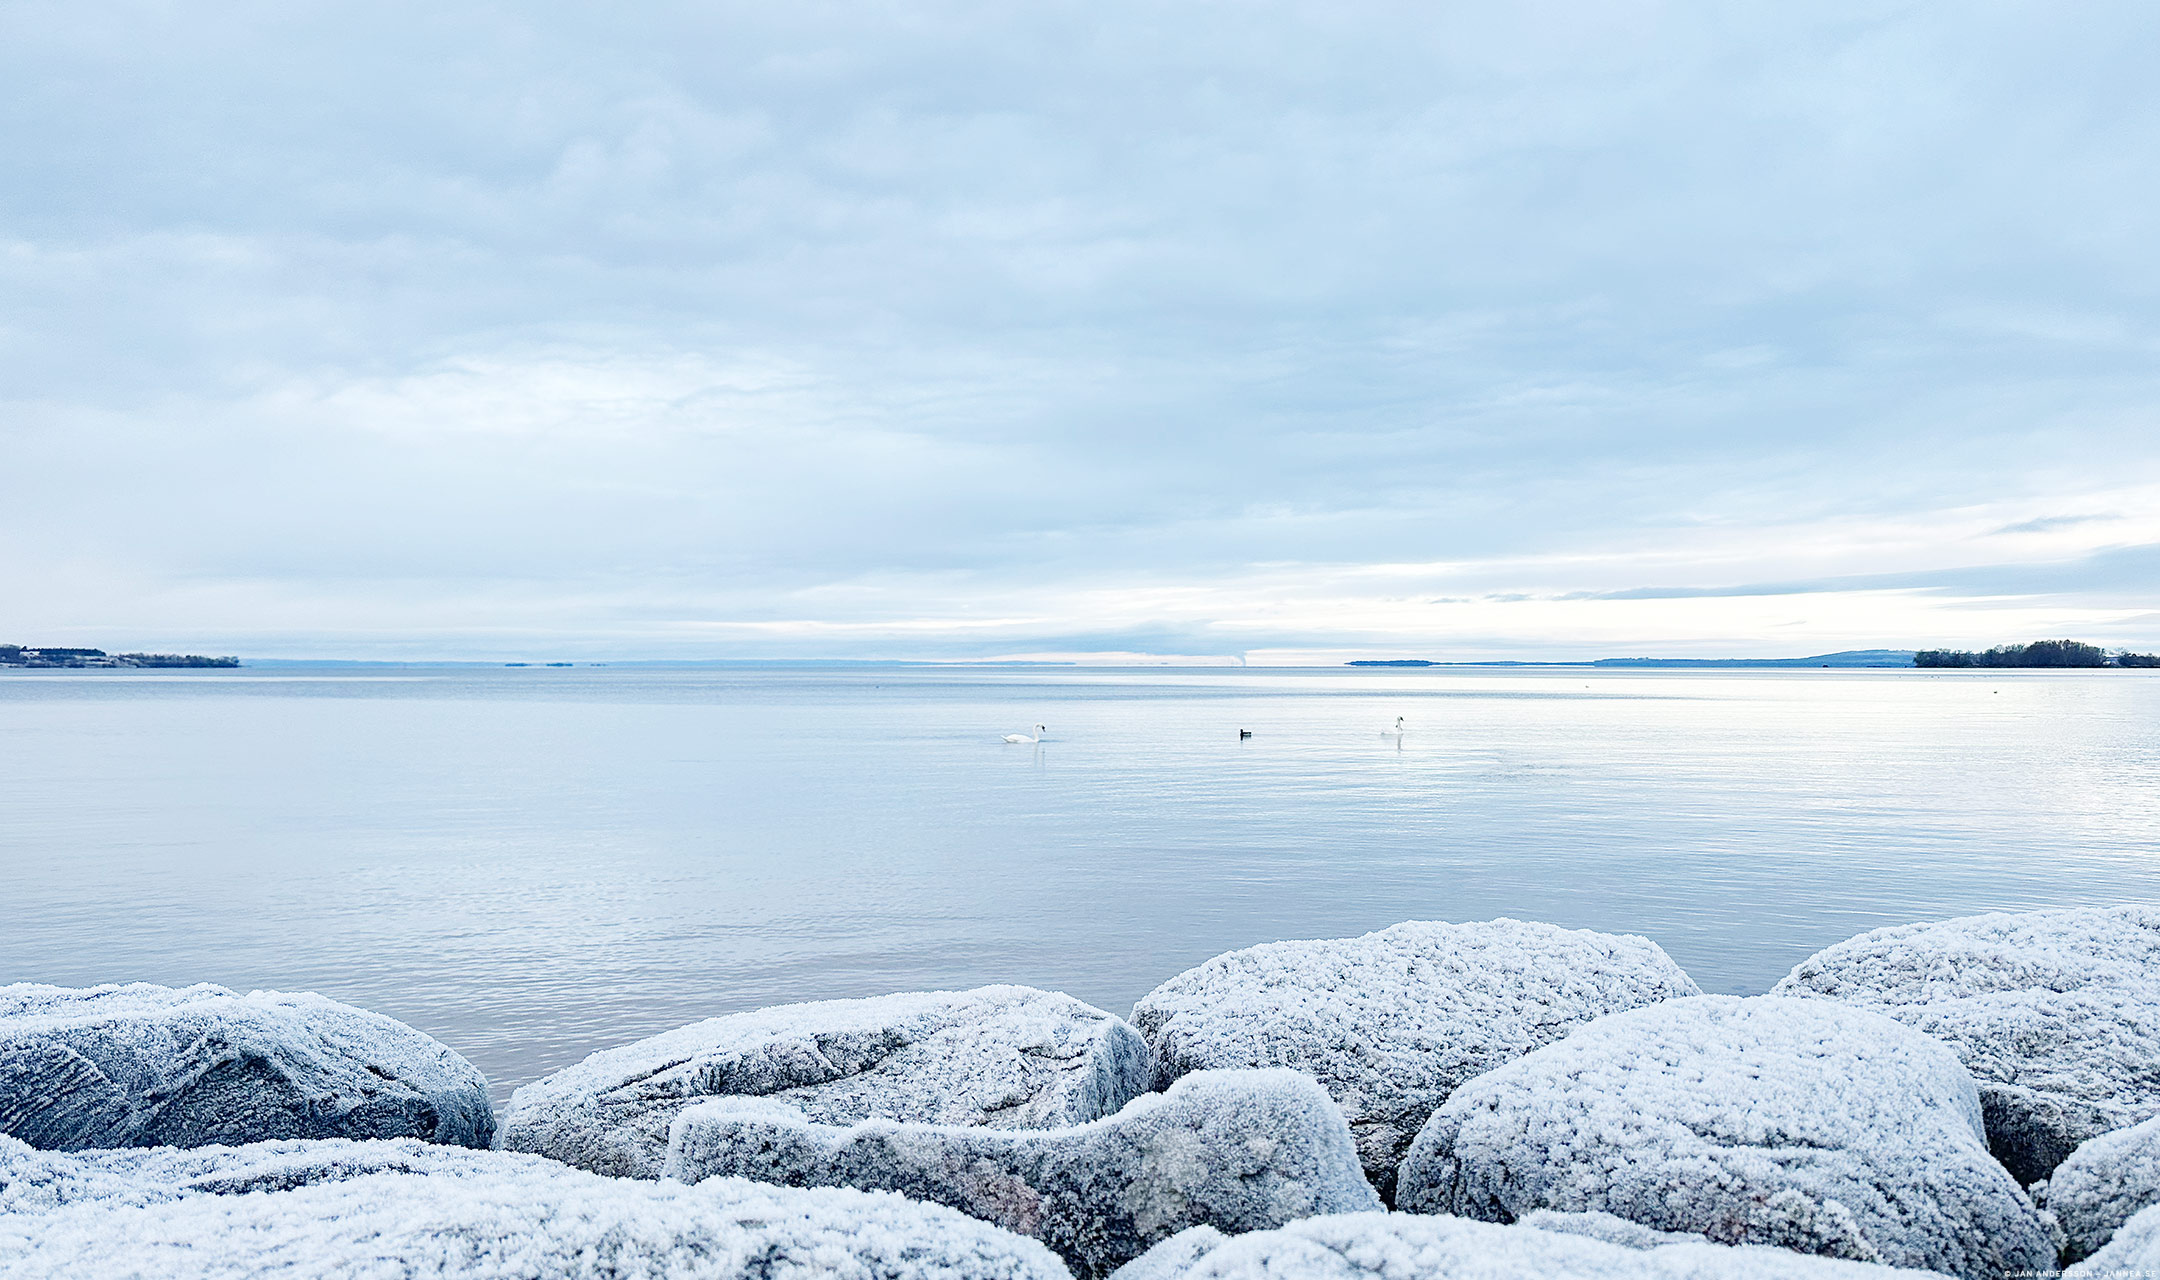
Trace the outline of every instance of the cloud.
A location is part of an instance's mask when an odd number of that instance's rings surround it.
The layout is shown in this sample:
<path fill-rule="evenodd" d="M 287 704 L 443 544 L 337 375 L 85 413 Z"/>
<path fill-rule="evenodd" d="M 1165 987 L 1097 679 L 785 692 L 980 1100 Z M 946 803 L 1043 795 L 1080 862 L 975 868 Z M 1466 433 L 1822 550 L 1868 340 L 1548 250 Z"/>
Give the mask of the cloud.
<path fill-rule="evenodd" d="M 2056 569 L 2160 536 L 2143 517 L 2160 482 L 2154 179 L 2129 162 L 2160 122 L 2153 33 L 2139 6 L 1886 12 L 1873 5 L 1262 6 L 656 5 L 615 13 L 551 4 L 200 9 L 31 2 L 0 10 L 0 330 L 0 581 L 20 630 L 262 652 L 817 653 L 906 656 L 1108 648 L 1212 653 L 1390 642 L 1577 650 L 1586 643 L 1756 645 L 1849 634 L 1866 601 L 1894 591 L 1922 629 L 1956 596 L 1975 627 L 2108 618 L 2140 569 Z"/>
<path fill-rule="evenodd" d="M 2086 514 L 2043 516 L 2005 525 L 1993 532 L 1997 535 L 2051 532 L 2100 521 L 2113 520 L 2121 517 L 2113 513 L 2099 514 Z"/>

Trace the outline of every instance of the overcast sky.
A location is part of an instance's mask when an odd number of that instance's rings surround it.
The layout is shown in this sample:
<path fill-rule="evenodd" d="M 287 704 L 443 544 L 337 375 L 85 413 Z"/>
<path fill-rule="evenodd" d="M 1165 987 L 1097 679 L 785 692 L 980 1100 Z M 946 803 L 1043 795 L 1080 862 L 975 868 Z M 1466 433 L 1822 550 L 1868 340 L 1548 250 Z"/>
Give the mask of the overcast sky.
<path fill-rule="evenodd" d="M 2160 20 L 2150 3 L 1010 4 L 92 4 L 9 0 L 0 30 L 0 640 L 348 657 L 947 657 L 1110 652 L 1318 659 L 1804 654 L 1853 647 L 1975 646 L 2054 635 L 2160 648 Z"/>

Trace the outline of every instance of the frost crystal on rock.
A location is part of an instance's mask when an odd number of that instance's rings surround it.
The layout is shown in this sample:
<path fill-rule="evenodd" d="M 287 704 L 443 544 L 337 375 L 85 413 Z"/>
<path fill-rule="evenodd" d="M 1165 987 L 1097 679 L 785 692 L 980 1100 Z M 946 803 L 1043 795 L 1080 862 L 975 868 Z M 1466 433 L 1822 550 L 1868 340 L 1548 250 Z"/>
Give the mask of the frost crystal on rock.
<path fill-rule="evenodd" d="M 75 989 L 21 983 L 0 988 L 0 1132 L 47 1149 L 240 1143 L 283 1138 L 418 1138 L 485 1148 L 493 1138 L 494 1120 L 485 1079 L 465 1058 L 405 1024 L 309 993 L 252 992 L 244 996 L 210 984 L 178 989 L 142 984 Z"/>
<path fill-rule="evenodd" d="M 2041 1180 L 2081 1142 L 2160 1113 L 2160 909 L 2126 906 L 1978 916 L 1877 930 L 1837 944 L 1802 962 L 1771 994 L 1829 998 L 1886 1014 L 1951 1045 L 1979 1084 L 1991 1148 L 2022 1184 Z"/>
<path fill-rule="evenodd" d="M 716 1097 L 766 1097 L 798 1108 L 813 1121 L 842 1124 L 870 1118 L 996 1128 L 1075 1125 L 1112 1113 L 1148 1087 L 1146 1045 L 1127 1023 L 1070 997 L 1019 986 L 991 986 L 958 993 L 913 993 L 782 1006 L 707 1020 L 600 1053 L 515 1092 L 504 1115 L 501 1147 L 548 1156 L 597 1173 L 658 1178 L 666 1157 L 669 1125 L 684 1107 Z"/>
<path fill-rule="evenodd" d="M 1313 1076 L 1341 1106 L 1353 1129 L 1368 1178 L 1388 1198 L 1403 1151 L 1429 1114 L 1461 1083 L 1555 1040 L 1595 1017 L 1700 991 L 1655 942 L 1503 918 L 1469 925 L 1410 921 L 1359 938 L 1269 943 L 1219 956 L 1157 987 L 1136 1005 L 1132 1018 L 1154 1051 L 1156 1089 L 1201 1069 L 1288 1067 Z"/>
<path fill-rule="evenodd" d="M 1231 1237 L 1197 1227 L 1161 1243 L 1113 1275 L 1110 1280 L 1788 1280 L 1920 1280 L 1935 1273 L 1811 1257 L 1765 1246 L 1721 1246 L 1698 1241 L 1652 1242 L 1630 1246 L 1578 1234 L 1416 1214 L 1362 1213 L 1306 1219 L 1279 1229 Z"/>
<path fill-rule="evenodd" d="M 2061 1280 L 2142 1280 L 2160 1273 L 2160 1204 L 2136 1212 L 2113 1233 L 2105 1245 L 2088 1257 L 2063 1270 Z"/>
<path fill-rule="evenodd" d="M 1399 1174 L 1401 1208 L 1507 1222 L 1541 1209 L 1606 1212 L 1657 1230 L 1696 1233 L 1723 1244 L 1756 1243 L 1984 1280 L 2052 1265 L 2054 1242 L 2041 1215 L 1986 1149 L 1975 1085 L 1947 1047 L 1887 1017 L 1819 1000 L 1704 996 L 1616 1014 L 1467 1084 L 1436 1112 L 1413 1144 Z"/>
<path fill-rule="evenodd" d="M 1302 1216 L 1377 1208 L 1340 1112 L 1313 1080 L 1286 1070 L 1195 1073 L 1162 1094 L 1138 1098 L 1113 1117 L 1070 1128 L 1032 1131 L 916 1125 L 874 1120 L 843 1128 L 814 1124 L 792 1109 L 761 1100 L 710 1102 L 684 1111 L 675 1125 L 665 1174 L 686 1183 L 725 1174 L 793 1185 L 874 1187 L 955 1208 L 1046 1243 L 1084 1277 L 1100 1275 L 1182 1228 L 1203 1224 L 1234 1232 L 1276 1226 Z"/>
<path fill-rule="evenodd" d="M 244 1280 L 268 1274 L 318 1280 L 830 1280 L 1070 1280 L 1064 1266 L 1041 1245 L 937 1206 L 846 1190 L 793 1190 L 723 1178 L 692 1187 L 599 1177 L 536 1157 L 394 1142 L 293 1142 L 191 1151 L 45 1153 L 0 1137 L 0 1275 L 10 1280 Z"/>
<path fill-rule="evenodd" d="M 2065 1261 L 2076 1261 L 2102 1248 L 2122 1225 L 2142 1210 L 2160 1202 L 2160 1116 L 2131 1127 L 2091 1139 L 2077 1148 L 2036 1191 L 2042 1195 L 2044 1206 L 2056 1215 L 2066 1235 Z"/>

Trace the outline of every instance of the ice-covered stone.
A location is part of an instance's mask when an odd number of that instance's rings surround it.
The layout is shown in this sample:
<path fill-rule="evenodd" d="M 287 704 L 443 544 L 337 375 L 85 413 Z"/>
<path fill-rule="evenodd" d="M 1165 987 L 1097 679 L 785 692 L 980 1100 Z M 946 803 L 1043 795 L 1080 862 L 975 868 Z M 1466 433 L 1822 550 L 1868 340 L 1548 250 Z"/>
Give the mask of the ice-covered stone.
<path fill-rule="evenodd" d="M 2160 1274 L 2160 1204 L 2139 1210 L 2116 1230 L 2105 1245 L 2089 1256 L 2061 1272 L 2062 1280 L 2146 1280 Z"/>
<path fill-rule="evenodd" d="M 1539 1208 L 1517 1219 L 1519 1225 L 1565 1234 L 1579 1235 L 1630 1248 L 1643 1249 L 1678 1243 L 1714 1243 L 1701 1233 L 1660 1231 L 1608 1213 L 1595 1211 L 1565 1212 Z"/>
<path fill-rule="evenodd" d="M 2064 1261 L 2075 1261 L 2100 1250 L 2125 1222 L 2142 1210 L 2160 1202 L 2160 1116 L 2085 1142 L 2055 1169 L 2049 1180 L 2035 1188 L 2046 1208 L 2055 1214 L 2066 1236 Z"/>
<path fill-rule="evenodd" d="M 485 1148 L 493 1137 L 494 1119 L 485 1079 L 465 1058 L 405 1024 L 309 993 L 252 992 L 244 996 L 210 984 L 181 988 L 136 984 L 77 989 L 21 984 L 0 987 L 0 1132 L 48 1149 L 239 1143 L 285 1138 L 417 1138 Z"/>
<path fill-rule="evenodd" d="M 1182 1228 L 1203 1224 L 1235 1232 L 1276 1226 L 1299 1217 L 1376 1208 L 1379 1202 L 1362 1175 L 1347 1126 L 1337 1108 L 1310 1078 L 1279 1070 L 1195 1073 L 1163 1093 L 1140 1097 L 1110 1118 L 1057 1130 L 1004 1130 L 867 1121 L 845 1128 L 814 1124 L 792 1109 L 762 1099 L 710 1102 L 685 1110 L 675 1123 L 665 1174 L 686 1183 L 724 1174 L 798 1186 L 849 1186 L 882 1189 L 951 1207 L 1043 1241 L 1084 1277 L 1100 1275 Z"/>
<path fill-rule="evenodd" d="M 1398 1203 L 1405 1209 L 1507 1222 L 1539 1209 L 1607 1212 L 1658 1230 L 1697 1233 L 1723 1244 L 1755 1243 L 1978 1278 L 2049 1267 L 2056 1251 L 2040 1213 L 1986 1149 L 1976 1088 L 1949 1048 L 1887 1017 L 1823 1000 L 1703 996 L 1611 1015 L 1460 1088 L 1420 1131 L 1401 1168 Z"/>
<path fill-rule="evenodd" d="M 1168 1239 L 1114 1274 L 1111 1280 L 1920 1280 L 1935 1273 L 1806 1256 L 1763 1245 L 1729 1246 L 1687 1241 L 1621 1245 L 1583 1235 L 1440 1216 L 1370 1212 L 1305 1219 L 1278 1229 L 1228 1237 L 1207 1228 L 1195 1228 Z"/>
<path fill-rule="evenodd" d="M 83 1201 L 101 1201 L 113 1204 L 136 1204 L 172 1198 L 170 1193 L 68 1154 L 44 1152 L 14 1138 L 0 1134 L 0 1222 L 14 1215 L 40 1212 Z"/>
<path fill-rule="evenodd" d="M 721 1178 L 692 1187 L 599 1177 L 537 1157 L 394 1142 L 296 1142 L 124 1154 L 39 1152 L 0 1137 L 0 1276 L 10 1280 L 236 1280 L 272 1274 L 322 1280 L 593 1280 L 1068 1280 L 1064 1266 L 1040 1245 L 947 1209 L 889 1195 L 840 1190 L 796 1190 Z"/>
<path fill-rule="evenodd" d="M 1219 956 L 1164 983 L 1139 1001 L 1132 1018 L 1153 1049 L 1155 1088 L 1200 1069 L 1287 1067 L 1313 1075 L 1341 1106 L 1351 1125 L 1369 1180 L 1388 1198 L 1402 1153 L 1427 1116 L 1461 1083 L 1565 1035 L 1590 1018 L 1700 991 L 1655 942 L 1501 918 L 1480 923 L 1406 922 L 1359 938 L 1269 943 Z"/>
<path fill-rule="evenodd" d="M 1799 965 L 1771 994 L 1828 998 L 1887 1014 L 1953 1046 L 1979 1085 L 1991 1148 L 2022 1184 L 2043 1178 L 2080 1143 L 2160 1113 L 2160 909 L 2126 906 L 1978 916 L 1877 930 L 1828 948 Z"/>
<path fill-rule="evenodd" d="M 0 1213 L 50 1208 L 82 1201 L 146 1203 L 192 1194 L 228 1194 L 291 1189 L 384 1172 L 423 1174 L 450 1178 L 485 1174 L 507 1167 L 493 1152 L 410 1140 L 279 1140 L 240 1145 L 99 1149 L 70 1152 L 42 1152 L 10 1139 L 0 1138 Z"/>
<path fill-rule="evenodd" d="M 656 1178 L 666 1157 L 669 1124 L 683 1108 L 706 1099 L 749 1096 L 785 1101 L 819 1123 L 842 1124 L 873 1118 L 951 1125 L 1026 1128 L 1079 1124 L 1114 1112 L 1148 1087 L 1147 1050 L 1129 1024 L 1071 997 L 1020 986 L 989 986 L 962 992 L 916 993 L 782 1006 L 707 1020 L 600 1053 L 517 1091 L 504 1112 L 501 1147 L 544 1155 L 594 1172 Z"/>

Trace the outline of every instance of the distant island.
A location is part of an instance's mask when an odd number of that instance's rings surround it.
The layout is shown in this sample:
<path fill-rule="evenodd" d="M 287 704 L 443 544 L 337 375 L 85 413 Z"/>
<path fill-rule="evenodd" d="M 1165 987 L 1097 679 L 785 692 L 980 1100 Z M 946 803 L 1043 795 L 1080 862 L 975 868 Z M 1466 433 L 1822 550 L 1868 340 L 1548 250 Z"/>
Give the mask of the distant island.
<path fill-rule="evenodd" d="M 37 647 L 18 645 L 0 645 L 0 668 L 65 669 L 88 668 L 238 668 L 240 664 L 238 657 L 139 653 L 110 654 L 95 648 Z"/>
<path fill-rule="evenodd" d="M 2020 668 L 2037 669 L 2084 668 L 2160 668 L 2160 655 L 2108 650 L 2079 641 L 2048 640 L 2022 645 L 2002 645 L 1984 651 L 1867 649 L 1787 659 L 1610 658 L 1569 662 L 1496 661 L 1476 662 L 1445 662 L 1421 659 L 1368 659 L 1349 661 L 1346 666 L 1367 668 L 1497 667 L 1524 668 L 1576 667 L 1617 668 Z"/>
<path fill-rule="evenodd" d="M 2098 668 L 2114 666 L 2137 668 L 2160 668 L 2160 655 L 2124 651 L 2112 654 L 2098 646 L 2071 640 L 2050 640 L 2021 645 L 2002 645 L 1980 652 L 1953 650 L 1925 650 L 1914 654 L 1913 666 L 1935 668 Z"/>

